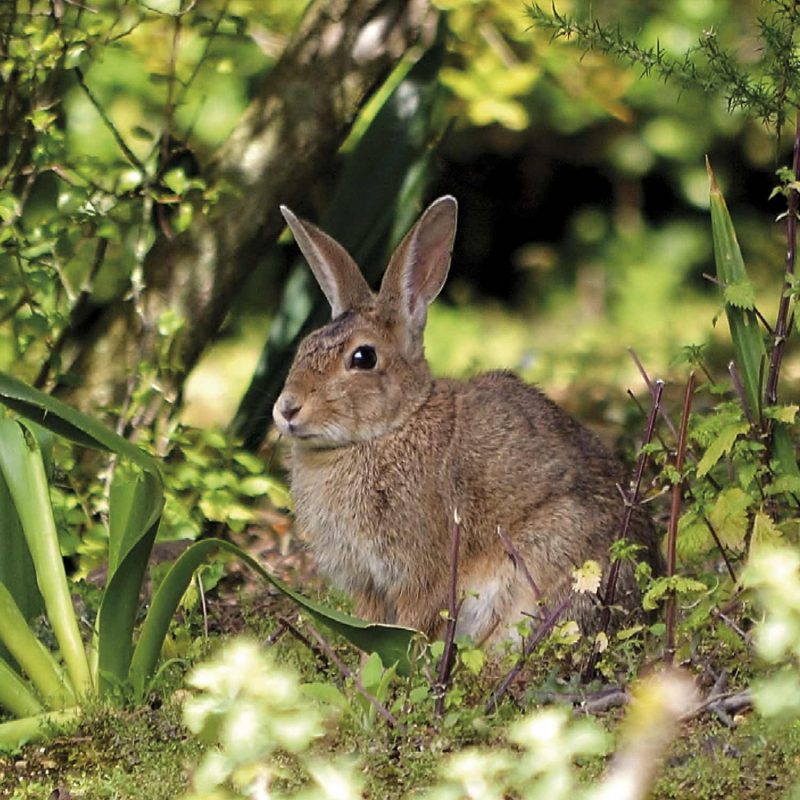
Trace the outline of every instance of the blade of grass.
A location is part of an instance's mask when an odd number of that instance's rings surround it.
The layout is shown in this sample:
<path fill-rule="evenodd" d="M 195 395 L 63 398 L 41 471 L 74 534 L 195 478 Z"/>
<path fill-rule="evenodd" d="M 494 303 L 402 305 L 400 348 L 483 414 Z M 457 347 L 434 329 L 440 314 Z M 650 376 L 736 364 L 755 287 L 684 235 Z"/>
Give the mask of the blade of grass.
<path fill-rule="evenodd" d="M 766 359 L 766 347 L 755 309 L 735 305 L 725 298 L 725 310 L 730 329 L 735 359 L 744 389 L 747 402 L 746 416 L 761 424 L 761 379 L 762 365 Z M 710 205 L 713 241 L 717 278 L 726 287 L 741 285 L 749 281 L 732 221 L 723 196 L 718 185 L 709 161 L 705 159 L 710 185 Z"/>
<path fill-rule="evenodd" d="M 65 573 L 49 495 L 49 489 L 38 444 L 34 435 L 21 423 L 8 419 L 0 419 L 0 469 L 4 476 L 20 520 L 36 572 L 37 582 L 42 595 L 49 620 L 57 640 L 74 689 L 79 698 L 92 692 L 93 684 Z"/>
<path fill-rule="evenodd" d="M 416 631 L 396 626 L 370 623 L 326 607 L 295 592 L 267 571 L 249 555 L 231 543 L 216 539 L 208 539 L 194 543 L 176 560 L 158 588 L 142 628 L 131 662 L 131 680 L 136 691 L 141 693 L 155 669 L 170 622 L 195 570 L 211 555 L 220 549 L 230 552 L 249 566 L 265 580 L 291 599 L 317 620 L 366 652 L 377 652 L 386 667 L 397 662 L 399 673 L 408 674 L 411 668 L 408 653 L 409 644 Z"/>
<path fill-rule="evenodd" d="M 48 708 L 62 708 L 75 702 L 74 694 L 64 683 L 52 655 L 32 633 L 25 619 L 7 588 L 0 583 L 0 639 L 43 699 Z M 36 712 L 28 711 L 17 716 L 26 716 Z"/>

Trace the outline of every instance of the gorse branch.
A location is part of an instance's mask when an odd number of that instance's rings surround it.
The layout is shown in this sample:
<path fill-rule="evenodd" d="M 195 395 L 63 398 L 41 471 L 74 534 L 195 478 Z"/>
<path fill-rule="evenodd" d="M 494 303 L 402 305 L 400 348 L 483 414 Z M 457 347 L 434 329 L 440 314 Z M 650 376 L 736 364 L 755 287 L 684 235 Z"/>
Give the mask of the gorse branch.
<path fill-rule="evenodd" d="M 535 3 L 526 10 L 535 27 L 551 32 L 554 38 L 573 41 L 586 49 L 607 54 L 623 64 L 641 68 L 643 75 L 653 75 L 682 89 L 697 89 L 710 94 L 720 94 L 725 97 L 730 111 L 738 110 L 780 130 L 790 109 L 797 106 L 800 95 L 800 59 L 797 55 L 795 43 L 800 11 L 794 2 L 770 4 L 778 7 L 767 17 L 759 21 L 761 59 L 744 67 L 735 54 L 722 46 L 714 30 L 702 31 L 696 44 L 679 57 L 670 56 L 659 43 L 652 47 L 645 47 L 625 35 L 619 25 L 608 25 L 597 19 L 582 20 L 560 13 L 554 5 L 549 13 Z"/>

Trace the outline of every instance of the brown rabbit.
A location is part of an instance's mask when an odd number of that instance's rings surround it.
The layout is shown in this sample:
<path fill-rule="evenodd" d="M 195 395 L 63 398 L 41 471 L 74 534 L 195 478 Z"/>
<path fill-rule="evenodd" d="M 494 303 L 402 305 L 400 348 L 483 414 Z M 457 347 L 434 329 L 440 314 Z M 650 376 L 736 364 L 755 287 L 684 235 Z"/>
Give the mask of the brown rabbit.
<path fill-rule="evenodd" d="M 610 545 L 618 535 L 624 506 L 616 485 L 624 479 L 621 467 L 594 436 L 538 391 L 507 372 L 484 373 L 466 382 L 433 378 L 424 356 L 423 336 L 428 306 L 440 292 L 448 272 L 456 226 L 457 202 L 445 195 L 431 205 L 394 252 L 377 296 L 372 292 L 351 256 L 333 239 L 283 206 L 282 212 L 332 309 L 332 321 L 303 340 L 272 414 L 279 431 L 291 440 L 291 482 L 300 526 L 309 533 L 318 567 L 332 582 L 355 597 L 357 614 L 368 619 L 413 627 L 433 636 L 441 631 L 449 584 L 451 531 L 455 512 L 461 518 L 459 589 L 464 598 L 457 630 L 479 640 L 503 637 L 542 599 L 552 606 L 569 591 L 571 572 L 590 558 L 599 561 L 607 572 Z M 628 538 L 645 546 L 648 559 L 658 563 L 652 526 L 646 514 L 636 511 Z M 579 596 L 569 614 L 590 630 L 599 616 L 597 597 Z M 616 602 L 631 609 L 639 603 L 631 567 L 627 563 L 621 570 Z M 497 529 L 508 535 L 519 558 L 510 558 Z M 541 597 L 537 597 L 518 560 L 527 568 Z"/>

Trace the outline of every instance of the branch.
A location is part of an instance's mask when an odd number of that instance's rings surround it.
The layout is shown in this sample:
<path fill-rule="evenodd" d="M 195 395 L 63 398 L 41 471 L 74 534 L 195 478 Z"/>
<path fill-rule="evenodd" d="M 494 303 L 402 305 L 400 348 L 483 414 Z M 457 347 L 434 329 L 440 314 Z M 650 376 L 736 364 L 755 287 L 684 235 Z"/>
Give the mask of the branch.
<path fill-rule="evenodd" d="M 685 459 L 689 418 L 694 388 L 695 372 L 690 372 L 685 391 L 681 421 L 677 445 L 676 461 L 675 465 L 678 475 L 678 481 L 673 485 L 672 494 L 671 513 L 668 527 L 667 548 L 667 577 L 673 577 L 675 573 L 676 557 L 677 529 L 684 483 L 682 475 Z M 666 634 L 665 661 L 671 665 L 675 651 L 675 627 L 676 605 L 675 592 L 670 592 L 667 602 L 666 611 Z"/>

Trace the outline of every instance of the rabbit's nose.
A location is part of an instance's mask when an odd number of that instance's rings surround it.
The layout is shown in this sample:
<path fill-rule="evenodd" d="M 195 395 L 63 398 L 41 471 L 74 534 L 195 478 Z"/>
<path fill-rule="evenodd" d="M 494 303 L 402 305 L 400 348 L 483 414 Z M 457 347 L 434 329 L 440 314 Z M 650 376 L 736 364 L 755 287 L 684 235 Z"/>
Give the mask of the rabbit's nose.
<path fill-rule="evenodd" d="M 290 422 L 298 413 L 302 407 L 301 401 L 294 394 L 285 393 L 280 395 L 276 403 L 276 408 L 286 422 Z"/>

